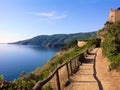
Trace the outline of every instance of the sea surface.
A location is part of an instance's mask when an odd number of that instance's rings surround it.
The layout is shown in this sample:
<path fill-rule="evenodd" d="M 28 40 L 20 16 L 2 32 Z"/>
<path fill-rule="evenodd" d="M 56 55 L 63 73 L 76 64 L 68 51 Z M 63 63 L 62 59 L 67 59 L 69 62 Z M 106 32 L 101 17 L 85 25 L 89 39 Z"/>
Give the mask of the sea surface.
<path fill-rule="evenodd" d="M 27 73 L 27 72 L 31 72 L 37 68 L 38 67 L 40 67 L 53 57 L 55 53 L 60 49 L 56 48 L 48 48 L 37 46 L 20 45 L 4 44 L 0 44 L 0 74 L 4 75 L 4 79 L 10 81 L 18 78 L 19 77 L 21 72 L 23 71 Z"/>

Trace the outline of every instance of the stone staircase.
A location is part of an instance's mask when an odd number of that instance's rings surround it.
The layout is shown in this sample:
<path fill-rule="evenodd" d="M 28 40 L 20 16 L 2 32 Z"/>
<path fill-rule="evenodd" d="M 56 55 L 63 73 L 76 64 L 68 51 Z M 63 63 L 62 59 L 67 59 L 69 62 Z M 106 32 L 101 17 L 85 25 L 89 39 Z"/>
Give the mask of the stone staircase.
<path fill-rule="evenodd" d="M 71 77 L 71 84 L 67 87 L 63 89 L 65 90 L 99 90 L 98 83 L 94 77 L 95 72 L 94 67 L 94 63 L 95 65 L 94 61 L 96 56 L 95 55 L 95 54 L 97 50 L 98 49 L 93 49 L 95 50 L 91 51 L 91 55 L 87 55 L 85 62 L 81 65 L 78 72 L 77 72 L 72 76 Z"/>

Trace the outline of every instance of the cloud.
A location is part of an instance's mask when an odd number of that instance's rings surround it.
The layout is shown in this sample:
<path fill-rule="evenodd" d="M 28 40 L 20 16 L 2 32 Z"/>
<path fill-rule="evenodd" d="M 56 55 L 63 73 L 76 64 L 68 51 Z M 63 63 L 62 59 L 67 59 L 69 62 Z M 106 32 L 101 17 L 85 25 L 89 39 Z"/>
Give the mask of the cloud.
<path fill-rule="evenodd" d="M 62 15 L 54 16 L 53 19 L 62 19 L 68 16 L 69 15 L 64 14 Z"/>
<path fill-rule="evenodd" d="M 46 17 L 51 17 L 55 16 L 55 12 L 43 12 L 41 13 L 33 13 L 34 15 Z"/>
<path fill-rule="evenodd" d="M 46 17 L 46 18 L 54 20 L 57 19 L 62 19 L 68 16 L 67 14 L 60 14 L 56 12 L 32 12 L 31 14 L 35 15 L 36 16 L 42 17 Z"/>

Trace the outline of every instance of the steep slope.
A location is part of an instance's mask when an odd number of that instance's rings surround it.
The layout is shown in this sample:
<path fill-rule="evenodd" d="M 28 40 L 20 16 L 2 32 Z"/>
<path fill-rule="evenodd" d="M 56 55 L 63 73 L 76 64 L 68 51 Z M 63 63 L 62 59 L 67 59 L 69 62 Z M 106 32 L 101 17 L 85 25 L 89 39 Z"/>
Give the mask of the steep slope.
<path fill-rule="evenodd" d="M 109 24 L 109 23 L 102 29 L 97 33 L 99 36 L 100 37 L 103 39 L 102 47 L 103 51 L 103 53 L 110 61 L 111 62 L 110 67 L 113 69 L 120 69 L 120 22 L 115 22 L 117 23 Z"/>

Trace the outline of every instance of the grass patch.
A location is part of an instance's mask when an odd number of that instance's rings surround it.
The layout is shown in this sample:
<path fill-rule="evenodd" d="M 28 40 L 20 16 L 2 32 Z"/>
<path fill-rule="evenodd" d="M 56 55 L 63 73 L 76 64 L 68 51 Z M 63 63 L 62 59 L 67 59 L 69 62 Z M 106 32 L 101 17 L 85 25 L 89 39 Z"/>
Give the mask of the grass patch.
<path fill-rule="evenodd" d="M 110 65 L 112 69 L 116 69 L 120 70 L 120 22 L 116 22 L 116 23 L 108 25 L 104 28 L 101 30 L 106 31 L 108 32 L 104 35 L 104 40 L 102 44 L 102 49 L 104 56 L 106 56 L 109 60 L 111 64 Z"/>

